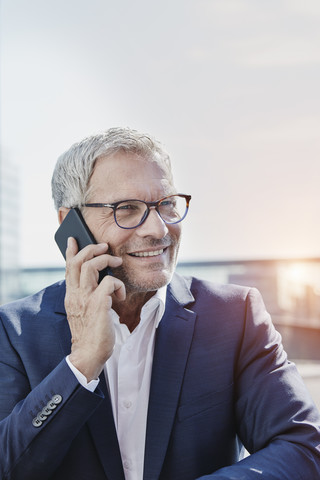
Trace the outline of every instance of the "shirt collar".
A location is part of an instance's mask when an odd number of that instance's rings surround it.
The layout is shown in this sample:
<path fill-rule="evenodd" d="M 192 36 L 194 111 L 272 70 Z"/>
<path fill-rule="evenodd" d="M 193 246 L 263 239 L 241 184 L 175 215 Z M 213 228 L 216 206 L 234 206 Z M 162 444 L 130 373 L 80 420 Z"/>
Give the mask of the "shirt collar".
<path fill-rule="evenodd" d="M 165 310 L 165 306 L 167 289 L 167 284 L 157 290 L 155 294 L 145 303 L 141 310 L 140 319 L 141 324 L 148 319 L 154 315 L 155 317 L 155 328 L 157 328 L 163 316 Z M 112 308 L 111 310 L 112 318 L 115 324 L 120 324 L 120 320 L 118 315 Z"/>
<path fill-rule="evenodd" d="M 151 314 L 155 315 L 155 328 L 157 328 L 163 316 L 165 308 L 166 295 L 167 289 L 166 285 L 157 290 L 157 291 L 146 303 L 142 308 L 141 313 L 141 321 L 143 321 L 145 315 L 150 318 Z"/>

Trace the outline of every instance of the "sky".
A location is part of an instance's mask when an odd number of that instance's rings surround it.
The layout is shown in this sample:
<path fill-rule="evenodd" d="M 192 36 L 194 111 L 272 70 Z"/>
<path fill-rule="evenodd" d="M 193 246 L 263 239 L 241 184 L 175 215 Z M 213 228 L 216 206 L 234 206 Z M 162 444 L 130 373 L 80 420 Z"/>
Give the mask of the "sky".
<path fill-rule="evenodd" d="M 22 266 L 63 266 L 63 260 L 52 238 L 58 225 L 51 197 L 50 180 L 57 157 L 75 142 L 90 134 L 115 126 L 127 126 L 150 133 L 162 142 L 171 155 L 178 191 L 192 194 L 190 213 L 184 223 L 180 260 L 200 260 L 320 257 L 320 96 L 320 2 L 316 0 L 149 0 L 67 0 L 2 0 L 0 4 L 0 136 L 2 161 L 15 165 L 20 188 L 19 203 L 19 261 Z"/>

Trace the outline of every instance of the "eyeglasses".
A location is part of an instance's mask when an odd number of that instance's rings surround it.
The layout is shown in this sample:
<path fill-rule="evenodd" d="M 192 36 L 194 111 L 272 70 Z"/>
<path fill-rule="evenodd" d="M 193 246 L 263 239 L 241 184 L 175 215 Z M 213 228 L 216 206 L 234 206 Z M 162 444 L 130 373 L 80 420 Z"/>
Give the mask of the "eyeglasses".
<path fill-rule="evenodd" d="M 120 201 L 113 203 L 87 203 L 82 205 L 82 207 L 102 208 L 107 207 L 113 209 L 114 217 L 116 223 L 120 228 L 127 229 L 132 229 L 141 225 L 148 217 L 151 208 L 155 208 L 162 220 L 167 224 L 175 224 L 180 222 L 187 216 L 191 195 L 177 194 L 175 195 L 168 196 L 154 202 L 144 202 L 146 201 L 132 199 Z"/>

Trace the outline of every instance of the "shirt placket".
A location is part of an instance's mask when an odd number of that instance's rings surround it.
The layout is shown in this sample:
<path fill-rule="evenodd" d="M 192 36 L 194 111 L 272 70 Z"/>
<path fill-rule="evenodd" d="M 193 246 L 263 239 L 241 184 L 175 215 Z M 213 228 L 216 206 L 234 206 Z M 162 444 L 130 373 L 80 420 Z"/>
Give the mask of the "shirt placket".
<path fill-rule="evenodd" d="M 118 436 L 121 447 L 123 464 L 126 474 L 127 479 L 131 479 L 131 472 L 136 471 L 137 467 L 136 462 L 136 454 L 140 441 L 132 431 L 134 427 L 133 423 L 139 390 L 137 370 L 138 368 L 135 347 L 135 334 L 131 334 L 122 346 L 119 358 L 118 367 Z"/>

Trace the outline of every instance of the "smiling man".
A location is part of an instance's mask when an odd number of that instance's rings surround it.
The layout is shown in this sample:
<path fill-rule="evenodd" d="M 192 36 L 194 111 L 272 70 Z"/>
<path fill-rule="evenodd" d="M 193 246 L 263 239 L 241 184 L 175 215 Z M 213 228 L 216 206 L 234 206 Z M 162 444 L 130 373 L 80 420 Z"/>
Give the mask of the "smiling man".
<path fill-rule="evenodd" d="M 87 138 L 72 147 L 59 158 L 52 178 L 52 192 L 60 223 L 63 227 L 73 213 L 89 228 L 97 243 L 90 244 L 79 251 L 75 238 L 71 234 L 66 251 L 66 279 L 32 296 L 1 308 L 0 341 L 0 479 L 22 480 L 193 480 L 201 477 L 220 480 L 308 480 L 320 478 L 320 422 L 319 415 L 294 365 L 289 362 L 257 290 L 231 285 L 216 285 L 193 278 L 179 277 L 175 271 L 181 235 L 181 223 L 188 211 L 191 196 L 177 192 L 173 181 L 169 157 L 158 142 L 147 135 L 128 129 L 116 128 Z M 244 445 L 251 455 L 243 459 Z"/>
<path fill-rule="evenodd" d="M 83 209 L 85 219 L 97 241 L 107 243 L 109 247 L 109 253 L 122 259 L 122 264 L 115 272 L 115 276 L 119 278 L 125 283 L 127 295 L 131 293 L 136 294 L 140 292 L 145 294 L 169 283 L 175 267 L 180 240 L 181 230 L 181 223 L 168 223 L 162 220 L 154 207 L 148 215 L 148 220 L 144 222 L 137 228 L 126 227 L 128 219 L 134 218 L 134 223 L 139 223 L 146 210 L 146 205 L 141 202 L 122 202 L 127 199 L 140 199 L 151 202 L 177 193 L 167 166 L 163 161 L 152 161 L 137 154 L 117 152 L 108 156 L 103 156 L 97 161 L 89 183 L 90 194 L 88 201 Z M 173 202 L 180 200 L 184 213 L 186 209 L 186 201 L 184 197 L 170 198 L 166 201 L 162 201 L 161 211 L 165 212 Z M 102 201 L 112 203 L 122 201 L 115 209 L 100 206 Z M 61 218 L 67 211 L 63 207 L 60 211 Z M 172 222 L 177 222 L 174 216 Z M 121 228 L 122 221 L 125 228 Z M 144 304 L 144 295 L 142 299 Z"/>

